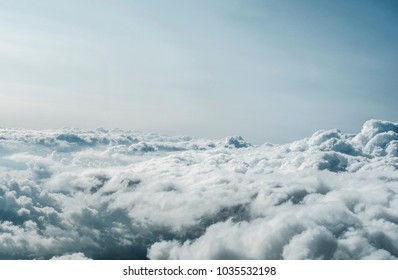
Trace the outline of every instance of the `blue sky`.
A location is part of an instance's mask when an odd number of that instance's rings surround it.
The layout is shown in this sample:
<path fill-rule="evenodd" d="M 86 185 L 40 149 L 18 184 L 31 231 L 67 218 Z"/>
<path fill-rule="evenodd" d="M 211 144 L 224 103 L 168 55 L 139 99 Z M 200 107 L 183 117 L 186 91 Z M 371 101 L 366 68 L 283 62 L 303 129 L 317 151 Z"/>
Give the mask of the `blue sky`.
<path fill-rule="evenodd" d="M 267 142 L 281 143 L 308 136 L 318 129 L 338 128 L 349 133 L 357 133 L 364 121 L 371 118 L 398 121 L 396 106 L 398 102 L 398 2 L 385 0 L 317 1 L 238 0 L 200 1 L 92 1 L 0 0 L 0 125 L 33 128 L 51 128 L 69 126 L 88 128 L 98 127 L 131 129 L 170 134 L 182 134 L 197 137 L 219 138 L 237 134 L 256 144 Z"/>

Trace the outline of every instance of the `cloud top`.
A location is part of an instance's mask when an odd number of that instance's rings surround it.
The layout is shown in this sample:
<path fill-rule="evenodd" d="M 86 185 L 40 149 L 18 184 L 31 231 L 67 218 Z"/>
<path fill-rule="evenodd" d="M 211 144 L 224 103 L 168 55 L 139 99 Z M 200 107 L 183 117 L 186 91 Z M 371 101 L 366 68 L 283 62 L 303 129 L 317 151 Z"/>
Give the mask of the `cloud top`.
<path fill-rule="evenodd" d="M 0 129 L 0 259 L 289 259 L 398 259 L 398 188 L 398 124 L 384 121 L 370 120 L 365 123 L 358 135 L 348 135 L 337 130 L 319 131 L 307 138 L 283 145 L 266 144 L 259 146 L 252 145 L 238 135 L 219 140 L 197 139 L 182 136 L 172 137 L 130 131 L 101 129 L 95 130 L 66 129 L 50 130 Z"/>

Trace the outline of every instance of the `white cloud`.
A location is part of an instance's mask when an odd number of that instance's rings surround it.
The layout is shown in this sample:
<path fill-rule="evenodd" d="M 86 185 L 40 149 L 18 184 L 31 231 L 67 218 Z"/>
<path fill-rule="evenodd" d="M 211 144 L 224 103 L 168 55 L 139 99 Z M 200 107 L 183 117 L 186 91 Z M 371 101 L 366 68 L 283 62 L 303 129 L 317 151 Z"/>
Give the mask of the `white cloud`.
<path fill-rule="evenodd" d="M 84 130 L 72 129 L 44 130 L 0 129 L 0 259 L 49 259 L 53 258 L 132 259 L 148 258 L 160 259 L 398 259 L 398 202 L 397 189 L 398 173 L 397 140 L 398 124 L 373 120 L 365 123 L 359 135 L 346 135 L 337 130 L 319 131 L 308 138 L 284 145 L 265 144 L 256 148 L 237 136 L 221 140 L 192 139 L 188 137 L 169 137 L 122 130 Z"/>
<path fill-rule="evenodd" d="M 79 252 L 79 253 L 66 254 L 58 257 L 54 257 L 50 259 L 52 260 L 90 260 L 90 258 L 87 258 L 83 253 Z"/>

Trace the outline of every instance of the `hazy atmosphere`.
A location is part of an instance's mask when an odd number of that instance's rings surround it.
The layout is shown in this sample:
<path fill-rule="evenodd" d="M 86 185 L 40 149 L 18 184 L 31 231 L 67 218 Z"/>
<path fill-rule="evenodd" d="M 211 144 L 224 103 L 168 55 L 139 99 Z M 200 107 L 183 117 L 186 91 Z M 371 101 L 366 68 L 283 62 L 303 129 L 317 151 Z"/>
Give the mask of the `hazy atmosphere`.
<path fill-rule="evenodd" d="M 52 1 L 14 1 L 0 0 L 0 125 L 8 127 L 43 128 L 75 127 L 86 128 L 118 128 L 157 132 L 171 135 L 182 134 L 197 137 L 218 138 L 238 134 L 259 145 L 266 142 L 281 143 L 304 137 L 319 129 L 339 128 L 348 133 L 357 133 L 363 122 L 372 118 L 396 121 L 398 54 L 398 35 L 396 31 L 398 18 L 398 4 L 394 1 L 292 1 L 260 0 L 180 1 Z"/>

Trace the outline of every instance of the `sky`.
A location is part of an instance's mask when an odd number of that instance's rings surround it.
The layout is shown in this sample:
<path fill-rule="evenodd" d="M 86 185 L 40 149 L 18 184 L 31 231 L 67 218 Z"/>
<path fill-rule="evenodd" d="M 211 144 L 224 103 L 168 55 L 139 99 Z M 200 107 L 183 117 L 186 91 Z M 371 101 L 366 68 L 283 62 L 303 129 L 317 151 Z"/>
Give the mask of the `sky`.
<path fill-rule="evenodd" d="M 398 2 L 390 0 L 307 1 L 248 0 L 189 1 L 175 0 L 124 1 L 120 0 L 108 1 L 0 0 L 0 127 L 45 128 L 73 127 L 88 128 L 100 127 L 130 129 L 174 135 L 189 135 L 194 137 L 221 138 L 230 135 L 240 135 L 256 145 L 266 142 L 283 143 L 308 136 L 318 129 L 338 128 L 347 133 L 355 133 L 367 119 L 380 119 L 397 122 L 398 86 Z"/>

